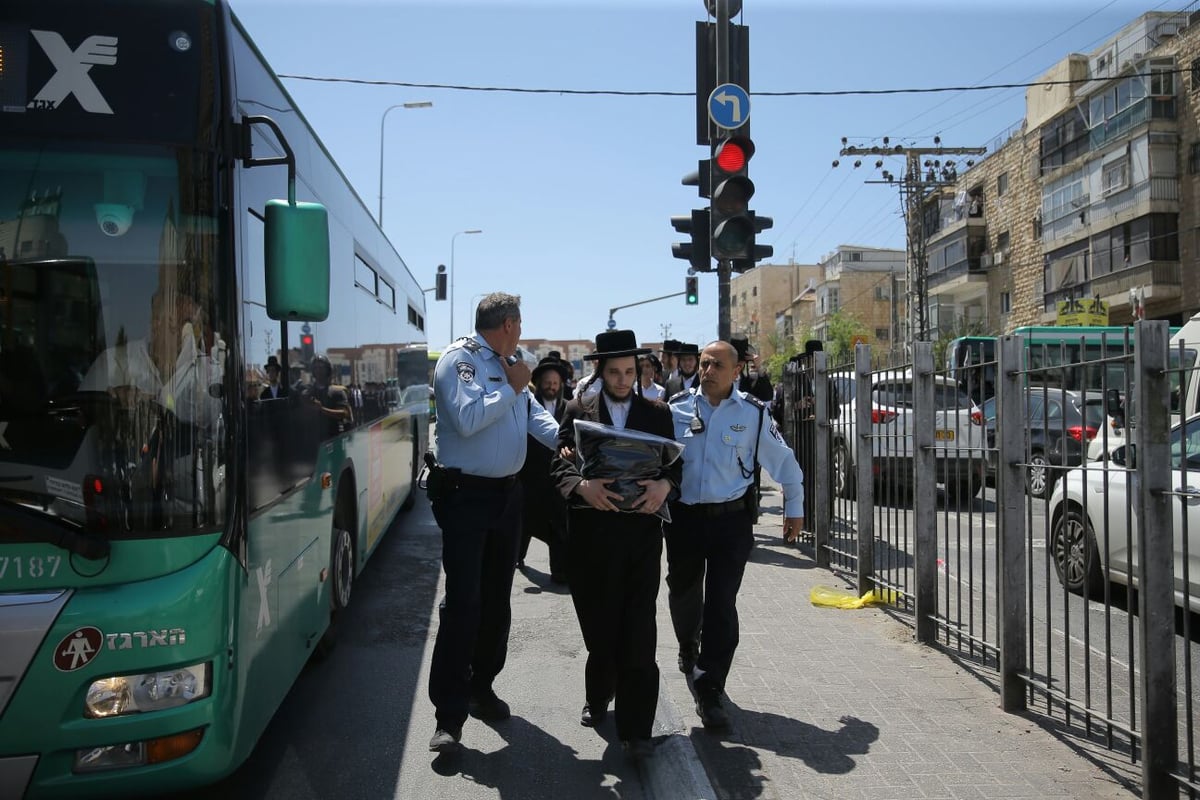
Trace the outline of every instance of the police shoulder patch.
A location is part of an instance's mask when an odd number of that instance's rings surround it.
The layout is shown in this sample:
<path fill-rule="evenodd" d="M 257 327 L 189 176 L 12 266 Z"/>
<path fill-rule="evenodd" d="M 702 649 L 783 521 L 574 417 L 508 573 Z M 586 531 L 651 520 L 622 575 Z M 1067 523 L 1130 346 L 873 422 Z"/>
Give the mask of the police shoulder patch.
<path fill-rule="evenodd" d="M 475 367 L 472 363 L 465 361 L 460 361 L 456 363 L 456 369 L 460 379 L 464 382 L 472 382 L 475 375 Z"/>
<path fill-rule="evenodd" d="M 786 444 L 780 432 L 776 423 L 772 421 L 769 429 L 770 435 L 780 443 Z"/>
<path fill-rule="evenodd" d="M 459 340 L 462 342 L 461 347 L 471 353 L 476 353 L 480 351 L 482 346 L 478 341 L 469 337 Z"/>

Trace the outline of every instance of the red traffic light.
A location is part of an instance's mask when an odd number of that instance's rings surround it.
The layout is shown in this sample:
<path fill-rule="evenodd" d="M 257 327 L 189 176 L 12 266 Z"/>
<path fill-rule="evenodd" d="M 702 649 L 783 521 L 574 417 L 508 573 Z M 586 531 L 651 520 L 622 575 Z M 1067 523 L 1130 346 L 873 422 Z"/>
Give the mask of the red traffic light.
<path fill-rule="evenodd" d="M 754 153 L 754 145 L 748 138 L 735 137 L 726 140 L 717 145 L 713 154 L 714 161 L 718 169 L 725 174 L 735 174 L 745 170 L 748 162 Z"/>
<path fill-rule="evenodd" d="M 310 334 L 303 334 L 301 337 L 301 344 L 305 346 L 311 346 L 313 343 L 313 336 Z"/>

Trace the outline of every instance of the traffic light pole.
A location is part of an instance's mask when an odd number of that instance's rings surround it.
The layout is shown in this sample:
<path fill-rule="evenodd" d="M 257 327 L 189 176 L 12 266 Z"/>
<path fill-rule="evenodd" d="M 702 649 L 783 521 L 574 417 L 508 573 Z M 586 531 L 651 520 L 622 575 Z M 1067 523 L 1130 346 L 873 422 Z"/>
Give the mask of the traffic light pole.
<path fill-rule="evenodd" d="M 716 29 L 715 33 L 716 51 L 716 84 L 720 86 L 729 82 L 730 74 L 730 51 L 729 46 L 731 33 L 729 0 L 716 0 Z M 732 262 L 727 259 L 718 259 L 717 264 L 718 286 L 718 340 L 729 341 L 731 334 L 731 293 L 730 284 L 732 268 Z"/>
<path fill-rule="evenodd" d="M 670 294 L 656 297 L 628 304 L 613 307 L 609 309 L 609 320 L 611 322 L 616 311 L 646 304 L 676 297 L 686 294 L 686 292 L 678 292 Z"/>

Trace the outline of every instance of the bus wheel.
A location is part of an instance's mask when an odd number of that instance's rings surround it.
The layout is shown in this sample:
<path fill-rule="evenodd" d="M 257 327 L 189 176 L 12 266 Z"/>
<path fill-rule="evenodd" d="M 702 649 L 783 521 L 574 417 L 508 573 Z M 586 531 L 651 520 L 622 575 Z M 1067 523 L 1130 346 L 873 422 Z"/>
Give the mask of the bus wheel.
<path fill-rule="evenodd" d="M 327 657 L 336 645 L 340 612 L 348 606 L 351 596 L 354 578 L 354 547 L 351 532 L 335 523 L 333 530 L 329 568 L 330 596 L 330 617 L 328 627 L 318 642 L 314 655 L 319 659 Z"/>

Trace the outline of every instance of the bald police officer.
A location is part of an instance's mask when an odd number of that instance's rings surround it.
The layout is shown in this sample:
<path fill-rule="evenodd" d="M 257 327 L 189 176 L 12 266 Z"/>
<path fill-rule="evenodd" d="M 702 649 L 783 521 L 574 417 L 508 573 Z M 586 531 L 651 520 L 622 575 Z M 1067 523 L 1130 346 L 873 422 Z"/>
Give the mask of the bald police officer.
<path fill-rule="evenodd" d="M 476 310 L 475 335 L 455 341 L 437 361 L 434 383 L 438 420 L 433 441 L 436 464 L 430 471 L 428 487 L 434 515 L 443 533 L 442 562 L 447 581 L 430 673 L 429 696 L 435 707 L 437 728 L 429 750 L 444 753 L 457 748 L 467 715 L 492 722 L 509 718 L 509 706 L 495 694 L 492 683 L 504 666 L 511 618 L 510 595 L 520 536 L 522 494 L 518 473 L 526 458 L 528 435 L 550 449 L 557 445 L 558 423 L 529 393 L 530 366 L 514 356 L 521 333 L 520 297 L 494 292 L 481 300 Z"/>
<path fill-rule="evenodd" d="M 670 403 L 677 441 L 685 444 L 680 502 L 672 504 L 672 521 L 666 533 L 670 611 L 679 646 L 679 669 L 691 677 L 699 715 L 706 729 L 724 729 L 730 722 L 720 700 L 740 636 L 735 600 L 753 544 L 753 526 L 757 504 L 753 485 L 755 464 L 759 462 L 784 489 L 784 538 L 802 530 L 804 496 L 803 473 L 762 402 L 736 389 L 741 367 L 737 351 L 729 342 L 717 341 L 705 347 L 699 361 L 699 387 L 672 396 Z"/>

